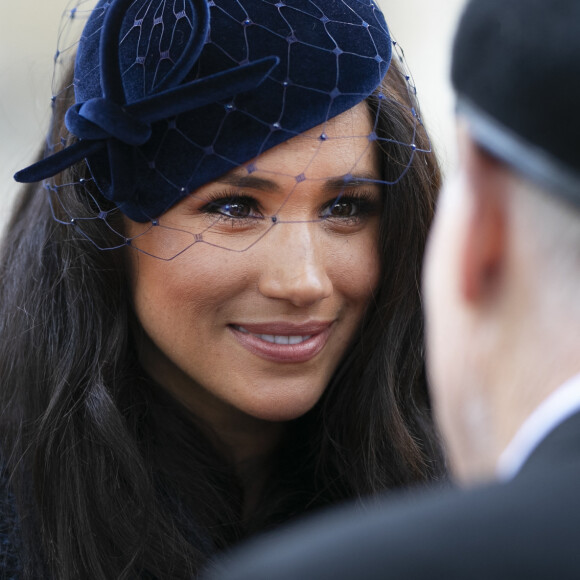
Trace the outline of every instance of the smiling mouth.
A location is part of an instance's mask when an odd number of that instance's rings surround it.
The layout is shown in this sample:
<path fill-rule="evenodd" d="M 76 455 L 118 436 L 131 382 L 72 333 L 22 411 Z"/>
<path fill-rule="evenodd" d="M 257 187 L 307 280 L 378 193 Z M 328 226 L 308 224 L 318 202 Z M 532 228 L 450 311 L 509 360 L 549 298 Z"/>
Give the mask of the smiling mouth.
<path fill-rule="evenodd" d="M 312 323 L 297 327 L 281 323 L 242 325 L 231 324 L 229 327 L 238 343 L 251 353 L 259 357 L 270 361 L 282 363 L 294 363 L 305 362 L 315 357 L 325 346 L 330 336 L 333 323 Z"/>
<path fill-rule="evenodd" d="M 241 326 L 232 325 L 234 329 L 244 334 L 250 334 L 266 342 L 274 344 L 285 345 L 294 345 L 299 344 L 312 338 L 312 335 L 284 335 L 262 334 L 258 334 L 252 333 Z"/>

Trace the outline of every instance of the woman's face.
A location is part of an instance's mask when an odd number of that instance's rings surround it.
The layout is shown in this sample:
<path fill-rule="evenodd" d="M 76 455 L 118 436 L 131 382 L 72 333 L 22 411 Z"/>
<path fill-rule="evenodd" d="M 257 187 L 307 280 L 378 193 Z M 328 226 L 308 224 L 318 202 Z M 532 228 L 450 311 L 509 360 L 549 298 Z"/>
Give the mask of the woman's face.
<path fill-rule="evenodd" d="M 154 256 L 174 255 L 185 234 L 197 234 L 198 243 L 171 260 L 162 260 L 132 249 L 130 255 L 134 310 L 145 333 L 139 346 L 141 362 L 152 377 L 205 420 L 234 413 L 270 421 L 286 421 L 304 414 L 317 403 L 355 333 L 379 279 L 378 235 L 382 188 L 371 179 L 380 179 L 377 152 L 366 137 L 373 129 L 364 103 L 319 127 L 266 151 L 246 167 L 240 167 L 215 182 L 210 182 L 167 211 L 155 226 L 127 221 L 128 236 L 139 236 L 134 245 Z M 319 138 L 324 129 L 327 139 Z"/>

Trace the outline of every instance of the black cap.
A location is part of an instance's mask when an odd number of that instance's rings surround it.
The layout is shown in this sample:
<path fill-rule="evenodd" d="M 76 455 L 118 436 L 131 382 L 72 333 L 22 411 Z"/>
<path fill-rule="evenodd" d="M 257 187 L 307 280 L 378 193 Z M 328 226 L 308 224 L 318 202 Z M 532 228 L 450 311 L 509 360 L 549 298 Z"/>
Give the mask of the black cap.
<path fill-rule="evenodd" d="M 580 205 L 580 0 L 470 0 L 462 16 L 453 47 L 452 79 L 458 98 L 458 111 L 469 119 L 471 135 L 480 145 L 527 176 Z"/>

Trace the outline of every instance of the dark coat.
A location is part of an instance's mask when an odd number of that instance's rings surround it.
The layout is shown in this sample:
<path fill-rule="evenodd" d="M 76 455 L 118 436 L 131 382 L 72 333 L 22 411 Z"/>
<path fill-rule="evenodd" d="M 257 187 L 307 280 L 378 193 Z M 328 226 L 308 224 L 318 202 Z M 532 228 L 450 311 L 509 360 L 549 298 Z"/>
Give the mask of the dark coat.
<path fill-rule="evenodd" d="M 407 494 L 394 500 L 390 497 L 365 508 L 352 506 L 329 512 L 253 543 L 244 550 L 238 551 L 206 577 L 213 580 L 317 580 L 439 579 L 443 580 L 580 579 L 580 413 L 568 419 L 548 435 L 535 450 L 514 479 L 506 483 L 496 483 L 465 491 L 452 490 Z"/>
<path fill-rule="evenodd" d="M 14 504 L 13 498 L 8 490 L 6 473 L 0 466 L 0 580 L 16 580 L 20 577 L 21 565 L 19 557 L 20 553 L 20 544 L 18 524 Z"/>

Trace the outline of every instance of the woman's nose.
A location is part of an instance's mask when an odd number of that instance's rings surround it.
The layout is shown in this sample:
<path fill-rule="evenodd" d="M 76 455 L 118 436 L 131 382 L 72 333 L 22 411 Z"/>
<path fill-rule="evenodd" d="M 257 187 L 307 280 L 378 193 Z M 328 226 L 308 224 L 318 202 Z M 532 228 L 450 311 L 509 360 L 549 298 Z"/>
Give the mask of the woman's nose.
<path fill-rule="evenodd" d="M 279 223 L 275 226 L 263 242 L 266 255 L 258 284 L 260 293 L 269 298 L 285 300 L 300 308 L 310 306 L 332 294 L 333 286 L 328 274 L 327 253 L 323 246 L 324 239 L 313 230 L 316 226 L 312 223 L 290 224 Z"/>

